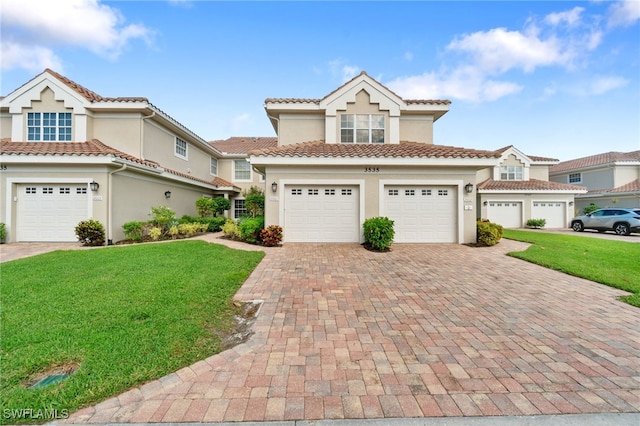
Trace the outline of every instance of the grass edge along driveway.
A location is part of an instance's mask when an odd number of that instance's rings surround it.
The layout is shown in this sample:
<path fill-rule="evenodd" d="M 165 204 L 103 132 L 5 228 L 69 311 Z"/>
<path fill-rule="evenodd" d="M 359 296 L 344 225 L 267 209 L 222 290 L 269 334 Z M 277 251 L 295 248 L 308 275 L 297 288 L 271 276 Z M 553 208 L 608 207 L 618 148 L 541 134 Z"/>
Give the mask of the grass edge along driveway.
<path fill-rule="evenodd" d="M 63 417 L 82 407 L 88 406 L 220 352 L 220 338 L 216 335 L 231 325 L 234 312 L 233 296 L 264 256 L 264 252 L 236 250 L 197 240 L 79 250 L 59 251 L 3 263 L 1 267 L 0 360 L 2 367 L 0 371 L 0 420 L 3 424 L 52 420 L 54 415 Z M 36 389 L 26 388 L 26 384 L 44 372 L 77 365 L 76 373 L 63 382 Z"/>
<path fill-rule="evenodd" d="M 527 250 L 519 252 L 511 252 L 507 255 L 575 276 L 583 278 L 629 292 L 634 294 L 621 297 L 620 300 L 640 308 L 640 244 L 615 240 L 596 239 L 584 236 L 546 233 L 542 231 L 529 231 L 505 229 L 503 237 L 533 244 Z"/>

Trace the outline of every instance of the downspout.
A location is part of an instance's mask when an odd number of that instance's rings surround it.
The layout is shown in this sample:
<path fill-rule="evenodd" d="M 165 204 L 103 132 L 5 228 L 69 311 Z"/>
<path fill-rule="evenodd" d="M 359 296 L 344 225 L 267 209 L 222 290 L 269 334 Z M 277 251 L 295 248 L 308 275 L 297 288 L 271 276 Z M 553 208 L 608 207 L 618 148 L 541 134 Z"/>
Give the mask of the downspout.
<path fill-rule="evenodd" d="M 156 113 L 154 110 L 151 115 L 142 117 L 142 120 L 140 132 L 140 158 L 144 160 L 145 159 L 144 154 L 144 121 L 151 118 L 155 117 Z"/>
<path fill-rule="evenodd" d="M 127 168 L 127 164 L 123 164 L 121 168 L 112 171 L 108 173 L 108 188 L 107 211 L 107 220 L 108 236 L 107 245 L 113 245 L 112 228 L 112 198 L 113 194 L 112 183 L 112 175 L 119 172 L 123 171 Z"/>

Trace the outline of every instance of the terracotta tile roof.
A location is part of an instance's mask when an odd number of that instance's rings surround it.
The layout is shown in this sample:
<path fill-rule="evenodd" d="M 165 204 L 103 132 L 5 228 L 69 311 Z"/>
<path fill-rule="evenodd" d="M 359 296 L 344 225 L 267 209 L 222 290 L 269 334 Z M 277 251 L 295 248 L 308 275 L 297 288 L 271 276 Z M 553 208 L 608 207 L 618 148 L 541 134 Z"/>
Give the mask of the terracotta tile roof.
<path fill-rule="evenodd" d="M 240 190 L 231 183 L 223 179 L 217 177 L 211 180 L 206 180 L 195 177 L 191 175 L 166 168 L 161 167 L 159 163 L 153 161 L 141 159 L 118 150 L 104 144 L 98 140 L 94 139 L 86 142 L 13 142 L 8 139 L 2 139 L 0 142 L 0 154 L 5 155 L 16 155 L 39 156 L 43 155 L 66 156 L 107 156 L 111 155 L 118 158 L 156 169 L 161 169 L 169 173 L 203 183 L 212 184 L 216 186 L 232 187 Z"/>
<path fill-rule="evenodd" d="M 636 151 L 628 152 L 610 152 L 598 154 L 590 156 L 562 162 L 549 168 L 549 173 L 558 173 L 573 170 L 577 170 L 602 165 L 624 162 L 640 162 L 640 150 Z"/>
<path fill-rule="evenodd" d="M 358 78 L 364 75 L 370 77 L 364 70 L 361 73 L 334 90 L 324 97 L 320 99 L 308 98 L 269 98 L 265 99 L 265 103 L 284 103 L 288 104 L 309 103 L 319 104 L 323 100 L 329 97 Z M 382 86 L 387 90 L 408 104 L 421 104 L 444 105 L 452 104 L 450 100 L 403 99 L 403 98 L 395 93 L 385 86 L 378 82 Z"/>
<path fill-rule="evenodd" d="M 48 68 L 44 71 L 49 73 L 91 102 L 148 102 L 148 99 L 144 97 L 104 97 L 90 90 L 60 74 Z"/>
<path fill-rule="evenodd" d="M 558 159 L 546 157 L 536 156 L 525 154 L 528 158 L 535 162 L 555 162 L 559 161 Z M 504 147 L 497 150 L 495 151 L 497 152 L 501 154 L 502 154 L 509 149 L 513 148 L 518 149 L 513 145 L 509 145 Z"/>
<path fill-rule="evenodd" d="M 421 157 L 444 158 L 498 158 L 499 154 L 494 151 L 487 151 L 440 145 L 412 142 L 402 142 L 398 144 L 328 144 L 323 141 L 313 141 L 253 151 L 248 155 L 279 157 L 315 157 L 319 158 L 380 157 L 411 158 Z"/>
<path fill-rule="evenodd" d="M 534 179 L 531 179 L 527 181 L 497 181 L 492 179 L 488 179 L 476 185 L 478 190 L 496 191 L 500 190 L 507 191 L 574 191 L 583 193 L 586 192 L 586 188 L 581 186 L 553 182 Z"/>
<path fill-rule="evenodd" d="M 277 137 L 231 137 L 225 140 L 218 140 L 209 142 L 210 145 L 219 151 L 225 154 L 236 154 L 245 155 L 249 152 L 255 150 L 267 149 L 276 147 L 278 143 Z"/>
<path fill-rule="evenodd" d="M 84 142 L 13 142 L 7 139 L 3 139 L 0 143 L 0 153 L 4 155 L 45 155 L 78 156 L 91 156 L 112 155 L 116 157 L 155 168 L 159 167 L 159 164 L 155 162 L 141 159 L 110 147 L 95 139 Z"/>
<path fill-rule="evenodd" d="M 611 189 L 594 190 L 588 191 L 587 195 L 591 195 L 607 193 L 621 193 L 640 192 L 640 178 L 630 182 L 624 185 Z"/>

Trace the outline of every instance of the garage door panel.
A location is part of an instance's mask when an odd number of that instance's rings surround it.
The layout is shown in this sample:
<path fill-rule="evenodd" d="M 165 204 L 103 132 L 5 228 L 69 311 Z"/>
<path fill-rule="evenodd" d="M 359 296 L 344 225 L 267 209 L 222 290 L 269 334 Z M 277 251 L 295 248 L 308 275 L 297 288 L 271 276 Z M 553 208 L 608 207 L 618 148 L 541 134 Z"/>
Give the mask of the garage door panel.
<path fill-rule="evenodd" d="M 384 194 L 385 215 L 394 220 L 395 242 L 404 243 L 423 243 L 427 242 L 442 243 L 457 242 L 457 204 L 455 187 L 427 186 L 396 186 L 390 185 L 385 187 Z"/>
<path fill-rule="evenodd" d="M 542 201 L 538 202 L 533 202 L 531 210 L 531 218 L 536 219 L 546 219 L 545 228 L 565 228 L 568 226 L 566 218 L 566 204 L 563 202 L 557 202 Z"/>
<path fill-rule="evenodd" d="M 85 187 L 81 184 L 19 184 L 18 189 L 18 197 L 16 227 L 17 231 L 16 240 L 27 242 L 68 242 L 77 241 L 75 234 L 75 227 L 77 223 L 88 218 L 88 194 Z"/>
<path fill-rule="evenodd" d="M 490 201 L 489 200 L 487 210 L 487 217 L 489 221 L 503 226 L 505 228 L 518 228 L 522 227 L 522 202 Z"/>
<path fill-rule="evenodd" d="M 358 187 L 336 185 L 324 186 L 286 185 L 285 190 L 285 225 L 284 229 L 286 242 L 360 242 L 359 206 Z"/>

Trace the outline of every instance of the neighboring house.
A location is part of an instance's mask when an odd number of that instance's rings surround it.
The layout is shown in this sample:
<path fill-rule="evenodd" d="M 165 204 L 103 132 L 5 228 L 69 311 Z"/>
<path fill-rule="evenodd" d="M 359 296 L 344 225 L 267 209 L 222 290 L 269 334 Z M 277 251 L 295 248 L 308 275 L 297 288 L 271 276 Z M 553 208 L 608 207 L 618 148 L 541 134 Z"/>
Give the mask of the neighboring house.
<path fill-rule="evenodd" d="M 175 211 L 178 218 L 184 214 L 196 215 L 195 202 L 198 197 L 223 196 L 233 198 L 240 193 L 240 188 L 219 176 L 216 164 L 223 155 L 197 135 L 143 98 L 122 97 L 114 98 L 103 97 L 48 69 L 0 100 L 0 166 L 1 172 L 0 205 L 0 222 L 6 223 L 9 242 L 26 241 L 76 241 L 74 229 L 79 221 L 94 217 L 105 225 L 108 240 L 113 243 L 123 238 L 122 225 L 128 221 L 148 221 L 151 207 L 164 205 Z"/>
<path fill-rule="evenodd" d="M 609 152 L 562 162 L 551 167 L 549 171 L 550 180 L 554 182 L 569 183 L 586 187 L 587 193 L 576 196 L 576 214 L 582 213 L 582 209 L 591 203 L 601 207 L 618 207 L 625 208 L 640 207 L 640 150 L 629 152 Z"/>
<path fill-rule="evenodd" d="M 223 155 L 218 161 L 218 167 L 220 175 L 226 177 L 236 186 L 243 191 L 231 199 L 231 205 L 232 211 L 230 215 L 233 218 L 239 218 L 247 213 L 244 202 L 244 193 L 253 186 L 265 190 L 265 182 L 264 175 L 259 173 L 255 172 L 248 161 L 248 152 L 255 150 L 276 147 L 278 143 L 276 137 L 232 137 L 225 140 L 215 140 L 208 143 Z"/>
<path fill-rule="evenodd" d="M 501 219 L 515 217 L 514 226 L 519 227 L 531 213 L 546 214 L 536 203 L 560 203 L 564 216 L 559 226 L 567 226 L 567 207 L 582 189 L 572 185 L 550 184 L 546 179 L 548 166 L 558 160 L 526 156 L 511 146 L 499 151 L 486 151 L 433 144 L 433 124 L 449 110 L 450 102 L 445 100 L 405 100 L 363 72 L 322 99 L 265 99 L 265 109 L 278 137 L 278 147 L 255 150 L 249 153 L 251 165 L 266 176 L 265 223 L 283 225 L 285 242 L 363 242 L 362 224 L 367 217 L 386 216 L 395 221 L 395 243 L 474 243 L 476 239 L 476 219 L 495 212 L 490 202 L 520 204 L 520 210 L 494 215 Z M 560 220 L 560 214 L 552 213 L 550 221 Z M 501 174 L 502 166 L 507 167 L 505 177 Z M 478 201 L 483 205 L 479 212 Z"/>
<path fill-rule="evenodd" d="M 480 217 L 502 225 L 506 228 L 517 228 L 524 227 L 529 219 L 546 219 L 545 228 L 565 228 L 569 226 L 569 222 L 573 215 L 574 195 L 583 194 L 587 191 L 581 186 L 553 182 L 549 182 L 549 167 L 559 163 L 557 159 L 539 157 L 526 155 L 513 146 L 508 146 L 497 151 L 500 155 L 499 163 L 494 167 L 480 171 L 477 176 L 479 183 L 477 187 Z"/>

